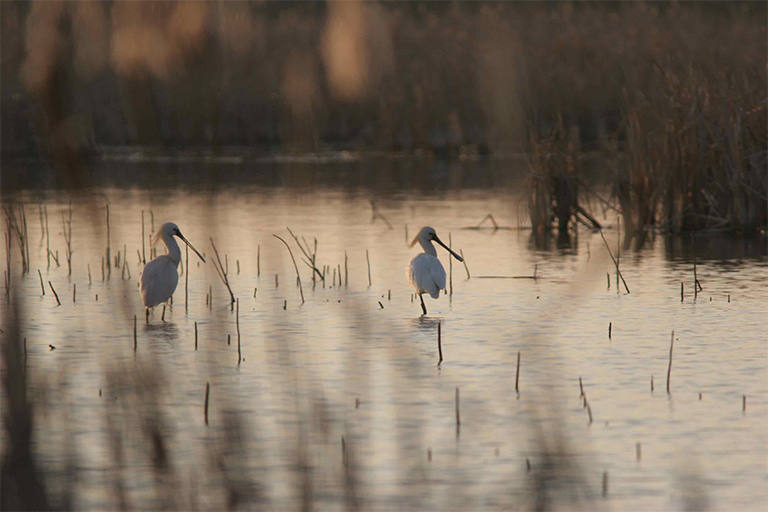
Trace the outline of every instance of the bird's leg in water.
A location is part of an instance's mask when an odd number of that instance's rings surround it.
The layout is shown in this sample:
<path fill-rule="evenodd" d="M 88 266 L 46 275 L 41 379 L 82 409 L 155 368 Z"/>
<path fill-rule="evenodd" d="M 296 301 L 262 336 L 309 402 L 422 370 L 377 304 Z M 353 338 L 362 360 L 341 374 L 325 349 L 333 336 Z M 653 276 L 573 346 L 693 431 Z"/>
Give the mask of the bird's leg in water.
<path fill-rule="evenodd" d="M 145 318 L 146 316 L 146 321 L 147 325 L 149 323 L 148 318 L 149 320 L 150 310 L 149 308 L 146 308 L 146 313 Z"/>
<path fill-rule="evenodd" d="M 422 294 L 419 294 L 419 297 L 421 302 L 421 306 L 423 311 L 423 315 L 427 315 L 427 310 L 424 303 Z"/>
<path fill-rule="evenodd" d="M 161 321 L 164 322 L 165 322 L 164 317 L 165 312 L 166 308 L 165 304 L 163 307 L 163 311 L 161 317 Z"/>

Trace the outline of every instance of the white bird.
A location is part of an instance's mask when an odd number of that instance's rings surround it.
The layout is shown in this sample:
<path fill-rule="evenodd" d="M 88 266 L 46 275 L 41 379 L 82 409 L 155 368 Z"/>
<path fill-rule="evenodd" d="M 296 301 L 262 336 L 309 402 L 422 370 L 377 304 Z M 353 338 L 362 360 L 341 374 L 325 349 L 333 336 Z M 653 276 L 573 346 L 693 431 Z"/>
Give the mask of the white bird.
<path fill-rule="evenodd" d="M 156 244 L 159 239 L 166 245 L 168 253 L 160 256 L 147 263 L 141 276 L 140 293 L 146 309 L 146 319 L 148 323 L 149 309 L 169 300 L 177 287 L 178 281 L 178 275 L 177 268 L 181 260 L 181 251 L 173 236 L 177 236 L 183 241 L 205 262 L 203 256 L 186 240 L 175 223 L 167 221 L 153 237 L 152 245 Z"/>
<path fill-rule="evenodd" d="M 444 248 L 459 261 L 464 261 L 461 257 L 449 248 L 438 238 L 434 229 L 428 226 L 422 228 L 408 247 L 412 247 L 418 242 L 425 251 L 412 259 L 407 268 L 407 276 L 409 281 L 414 287 L 420 299 L 423 312 L 426 316 L 427 312 L 423 299 L 422 294 L 427 293 L 433 298 L 438 298 L 440 290 L 444 290 L 446 283 L 446 274 L 444 268 L 438 259 L 435 247 L 431 244 L 433 240 Z"/>

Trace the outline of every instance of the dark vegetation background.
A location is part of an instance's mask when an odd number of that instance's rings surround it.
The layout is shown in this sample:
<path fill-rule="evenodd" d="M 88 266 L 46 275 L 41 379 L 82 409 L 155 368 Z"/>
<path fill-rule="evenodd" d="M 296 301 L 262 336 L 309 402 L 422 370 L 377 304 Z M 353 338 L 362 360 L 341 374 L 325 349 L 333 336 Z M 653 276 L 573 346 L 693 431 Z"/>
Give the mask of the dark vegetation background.
<path fill-rule="evenodd" d="M 190 151 L 205 154 L 304 153 L 338 149 L 425 154 L 439 156 L 527 153 L 533 170 L 530 205 L 532 225 L 545 228 L 573 217 L 584 155 L 597 152 L 607 162 L 604 173 L 630 229 L 658 225 L 672 232 L 707 229 L 755 233 L 765 229 L 768 189 L 766 154 L 767 51 L 766 2 L 194 2 L 2 2 L 2 152 L 4 156 L 50 155 L 57 169 L 70 169 L 86 156 L 101 155 L 119 146 L 139 146 L 148 151 Z"/>

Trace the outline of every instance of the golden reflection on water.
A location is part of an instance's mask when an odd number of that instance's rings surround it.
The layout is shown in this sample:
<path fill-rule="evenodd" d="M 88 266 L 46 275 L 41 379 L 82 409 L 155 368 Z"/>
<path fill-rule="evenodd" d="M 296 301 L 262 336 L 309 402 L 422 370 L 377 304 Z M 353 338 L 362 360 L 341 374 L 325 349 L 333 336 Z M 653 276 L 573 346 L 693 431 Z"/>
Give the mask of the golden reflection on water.
<path fill-rule="evenodd" d="M 376 203 L 394 229 L 372 216 L 369 194 L 325 188 L 309 191 L 249 186 L 206 194 L 182 190 L 106 190 L 73 200 L 73 274 L 68 277 L 64 266 L 46 269 L 46 242 L 30 234 L 31 274 L 13 275 L 34 398 L 41 394 L 35 446 L 47 470 L 67 468 L 66 445 L 78 454 L 78 506 L 114 508 L 124 499 L 131 507 L 221 507 L 227 499 L 274 508 L 297 508 L 304 499 L 335 507 L 447 509 L 507 508 L 538 503 L 542 492 L 560 496 L 566 508 L 599 506 L 603 472 L 609 473 L 608 508 L 651 509 L 679 505 L 675 482 L 686 482 L 686 497 L 699 490 L 711 507 L 755 508 L 766 501 L 767 408 L 765 351 L 766 257 L 738 260 L 736 269 L 721 259 L 699 258 L 697 271 L 705 290 L 680 300 L 679 282 L 691 283 L 690 261 L 671 251 L 666 237 L 652 238 L 640 252 L 622 251 L 622 271 L 633 293 L 617 293 L 610 261 L 599 235 L 581 229 L 568 248 L 536 245 L 527 231 L 467 230 L 491 211 L 501 225 L 518 226 L 518 207 L 512 194 L 476 191 L 435 196 L 404 193 Z M 164 324 L 157 309 L 146 326 L 137 287 L 141 271 L 141 210 L 145 210 L 145 236 L 165 221 L 175 221 L 189 240 L 209 258 L 212 238 L 226 262 L 235 296 L 239 298 L 242 362 L 238 366 L 236 321 L 227 294 L 211 266 L 190 259 L 188 305 L 185 301 L 183 274 Z M 453 295 L 428 300 L 429 316 L 422 318 L 405 277 L 405 265 L 416 252 L 406 247 L 406 226 L 411 235 L 427 224 L 465 253 L 472 280 L 461 265 L 453 265 Z M 312 282 L 309 266 L 298 261 L 307 302 L 301 306 L 290 255 L 272 233 L 286 237 L 298 259 L 300 252 L 285 227 L 317 246 L 318 264 L 348 271 L 347 284 Z M 130 281 L 117 268 L 102 282 L 101 259 L 106 247 L 105 219 L 93 216 L 109 201 L 112 257 L 120 251 L 131 270 Z M 69 200 L 56 196 L 47 201 L 52 251 L 64 252 L 59 218 Z M 57 289 L 63 305 L 40 293 L 37 268 Z M 26 201 L 29 234 L 41 233 L 34 200 Z M 665 391 L 670 331 L 676 335 L 669 396 Z M 209 425 L 204 426 L 203 403 L 206 382 L 211 386 Z M 441 323 L 444 362 L 437 366 L 437 322 Z M 536 267 L 537 279 L 479 279 L 482 275 L 530 276 Z M 579 397 L 579 376 L 591 407 L 592 423 Z M 515 392 L 517 352 L 521 352 L 520 397 Z M 456 428 L 455 388 L 460 388 L 460 430 Z M 137 315 L 137 351 L 133 351 L 133 315 Z M 366 249 L 370 256 L 372 286 L 368 287 Z M 616 248 L 616 232 L 606 230 L 607 241 Z M 636 461 L 635 444 L 642 443 L 642 460 Z M 77 285 L 78 302 L 71 303 L 72 286 Z M 184 497 L 163 491 L 176 486 Z M 748 395 L 747 411 L 742 411 L 742 395 Z M 158 441 L 167 460 L 158 460 Z"/>

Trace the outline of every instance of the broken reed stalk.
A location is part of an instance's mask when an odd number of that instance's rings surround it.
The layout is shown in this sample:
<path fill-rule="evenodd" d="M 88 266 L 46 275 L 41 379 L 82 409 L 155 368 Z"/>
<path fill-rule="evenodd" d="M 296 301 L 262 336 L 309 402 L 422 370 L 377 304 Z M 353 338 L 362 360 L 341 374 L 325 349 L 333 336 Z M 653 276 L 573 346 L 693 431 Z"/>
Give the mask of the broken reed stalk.
<path fill-rule="evenodd" d="M 133 331 L 134 337 L 133 335 L 134 341 L 134 352 L 136 352 L 137 348 L 137 317 L 138 316 L 134 315 L 134 333 Z"/>
<path fill-rule="evenodd" d="M 694 235 L 695 234 L 691 233 L 691 238 L 693 255 L 694 263 L 693 261 L 694 279 L 694 285 L 695 297 L 698 292 L 704 290 L 700 283 L 697 277 L 697 262 L 696 257 L 695 240 Z"/>
<path fill-rule="evenodd" d="M 371 273 L 369 256 L 369 252 L 370 251 L 366 250 L 366 257 L 368 270 L 368 274 L 369 286 L 370 287 L 372 283 L 371 280 Z"/>
<path fill-rule="evenodd" d="M 72 269 L 71 265 L 72 255 L 72 212 L 71 201 L 69 207 L 69 219 L 67 220 L 64 215 L 64 212 L 61 213 L 62 218 L 63 230 L 63 235 L 65 240 L 66 246 L 66 250 L 65 254 L 67 259 L 68 267 L 68 275 L 72 276 L 71 275 Z"/>
<path fill-rule="evenodd" d="M 673 349 L 674 335 L 674 331 L 672 331 L 671 338 L 670 348 L 669 361 L 668 371 L 667 375 L 667 379 L 666 390 L 669 395 L 670 391 L 670 380 L 672 360 Z"/>
<path fill-rule="evenodd" d="M 609 322 L 609 326 L 608 333 L 609 341 L 612 337 L 612 322 Z"/>
<path fill-rule="evenodd" d="M 652 394 L 654 390 L 654 379 L 652 374 L 651 379 L 651 384 L 650 382 L 651 389 Z"/>
<path fill-rule="evenodd" d="M 279 240 L 285 245 L 288 250 L 295 268 L 296 275 L 301 297 L 302 304 L 306 303 L 305 302 L 303 293 L 303 289 L 297 264 L 290 247 L 285 240 L 277 235 L 273 234 L 273 236 Z"/>
<path fill-rule="evenodd" d="M 467 279 L 471 279 L 470 272 L 467 265 L 466 260 L 463 254 L 463 250 L 460 249 L 460 254 L 462 258 L 464 267 L 467 274 Z"/>
<path fill-rule="evenodd" d="M 517 356 L 517 368 L 516 373 L 515 390 L 518 397 L 519 397 L 519 385 L 520 365 L 521 355 L 520 351 L 518 351 Z"/>
<path fill-rule="evenodd" d="M 347 253 L 345 250 L 344 257 L 344 284 L 346 288 L 348 284 L 348 262 Z M 730 295 L 729 297 L 729 302 L 730 300 Z"/>
<path fill-rule="evenodd" d="M 257 277 L 261 276 L 260 275 L 260 245 L 258 245 L 257 248 Z"/>
<path fill-rule="evenodd" d="M 210 385 L 208 381 L 206 384 L 206 389 L 204 407 L 204 418 L 206 426 L 208 425 L 208 407 L 209 403 Z"/>
<path fill-rule="evenodd" d="M 45 291 L 44 284 L 43 282 L 41 273 L 39 269 L 38 270 L 38 274 L 39 276 L 42 293 L 43 297 L 45 295 Z"/>
<path fill-rule="evenodd" d="M 460 428 L 460 398 L 459 387 L 456 387 L 455 399 L 456 421 L 456 434 L 458 438 Z"/>
<path fill-rule="evenodd" d="M 452 278 L 452 264 L 453 258 L 449 255 L 448 260 L 449 258 L 449 295 L 452 295 L 453 291 Z M 449 231 L 449 249 L 452 249 L 452 243 L 451 234 Z"/>
<path fill-rule="evenodd" d="M 47 261 L 47 268 L 50 269 L 50 257 L 51 253 L 50 251 L 49 234 L 48 223 L 47 204 L 44 208 L 45 224 L 46 239 Z"/>
<path fill-rule="evenodd" d="M 681 302 L 684 302 L 684 282 L 681 281 L 680 296 L 681 294 Z"/>
<path fill-rule="evenodd" d="M 610 248 L 603 234 L 602 229 L 599 230 L 602 240 L 603 240 L 611 258 L 616 268 L 616 270 L 628 294 L 631 293 L 623 277 L 619 268 L 619 265 L 617 261 L 614 257 Z"/>
<path fill-rule="evenodd" d="M 617 217 L 617 246 L 616 265 L 617 273 L 616 277 L 616 281 L 617 293 L 618 293 L 620 289 L 619 282 L 619 271 L 621 251 L 621 217 Z"/>
<path fill-rule="evenodd" d="M 238 354 L 238 367 L 242 359 L 241 354 L 241 340 L 239 322 L 239 299 L 237 299 L 236 304 L 236 328 L 237 332 Z"/>
<path fill-rule="evenodd" d="M 584 397 L 585 396 L 584 393 L 582 379 L 580 375 L 579 379 L 580 391 L 580 398 Z"/>
<path fill-rule="evenodd" d="M 306 250 L 302 245 L 297 236 L 291 231 L 289 227 L 286 228 L 293 238 L 308 261 L 304 261 L 313 271 L 312 273 L 313 287 L 316 281 L 316 274 L 320 279 L 324 281 L 324 277 L 323 275 L 316 266 L 317 246 L 317 239 L 315 239 L 314 252 L 310 249 L 308 244 L 305 239 Z"/>
<path fill-rule="evenodd" d="M 223 265 L 216 247 L 214 242 L 212 238 L 209 238 L 215 253 L 216 259 L 217 260 L 213 260 L 214 266 L 219 276 L 230 294 L 231 304 L 235 304 L 235 298 L 230 286 L 228 278 L 227 271 Z"/>
<path fill-rule="evenodd" d="M 145 248 L 145 225 L 144 210 L 141 211 L 142 227 L 142 235 L 141 233 L 142 243 L 141 262 L 145 264 L 146 263 Z"/>
<path fill-rule="evenodd" d="M 406 247 L 409 243 L 408 234 L 408 228 L 407 224 L 404 224 L 405 237 L 405 241 Z"/>
<path fill-rule="evenodd" d="M 588 402 L 585 395 L 584 400 L 584 402 L 588 411 L 589 421 L 590 426 L 593 422 L 593 417 L 590 404 Z"/>
<path fill-rule="evenodd" d="M 438 366 L 440 366 L 443 360 L 442 350 L 441 345 L 441 323 L 439 320 L 438 325 L 438 343 L 439 359 Z"/>
<path fill-rule="evenodd" d="M 746 402 L 747 398 L 746 395 L 743 395 L 743 413 L 745 413 L 746 409 Z"/>
<path fill-rule="evenodd" d="M 76 284 L 73 284 L 73 303 L 77 302 L 76 301 Z"/>
<path fill-rule="evenodd" d="M 198 348 L 198 325 L 196 321 L 194 323 L 195 342 L 195 349 L 197 352 Z"/>
<path fill-rule="evenodd" d="M 51 282 L 52 281 L 48 281 L 50 289 L 51 289 L 56 299 L 57 303 L 58 306 L 62 305 L 61 304 L 58 296 Z"/>
<path fill-rule="evenodd" d="M 185 276 L 185 312 L 188 312 L 188 284 L 190 268 L 188 262 L 188 258 L 189 246 L 185 244 L 185 265 L 186 269 Z"/>
<path fill-rule="evenodd" d="M 91 273 L 90 264 L 87 265 L 88 272 L 89 286 L 93 285 L 92 284 L 92 282 Z"/>
<path fill-rule="evenodd" d="M 110 234 L 109 211 L 109 206 L 108 202 L 105 206 L 106 212 L 107 239 L 106 257 L 107 275 L 108 280 L 111 276 L 111 253 Z"/>

